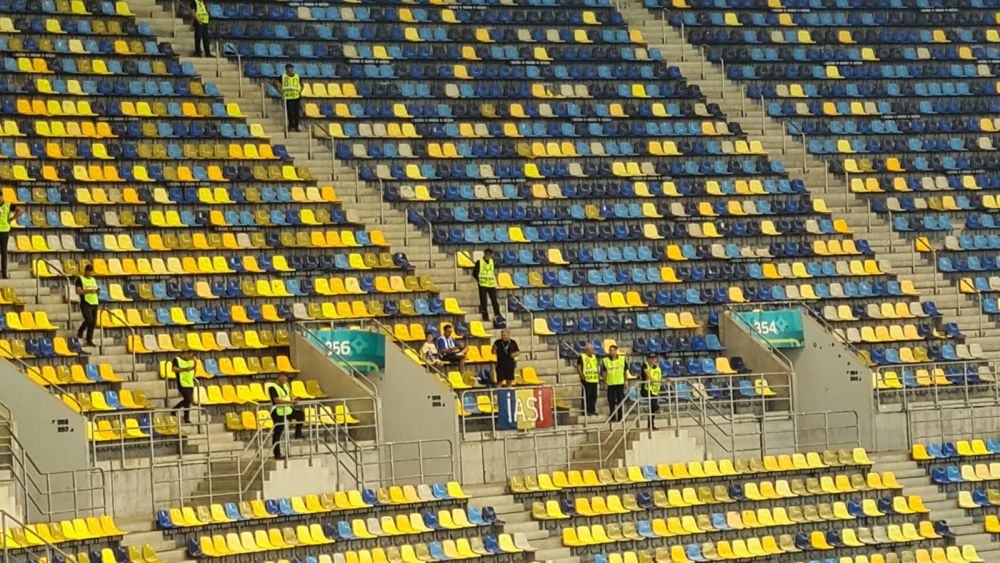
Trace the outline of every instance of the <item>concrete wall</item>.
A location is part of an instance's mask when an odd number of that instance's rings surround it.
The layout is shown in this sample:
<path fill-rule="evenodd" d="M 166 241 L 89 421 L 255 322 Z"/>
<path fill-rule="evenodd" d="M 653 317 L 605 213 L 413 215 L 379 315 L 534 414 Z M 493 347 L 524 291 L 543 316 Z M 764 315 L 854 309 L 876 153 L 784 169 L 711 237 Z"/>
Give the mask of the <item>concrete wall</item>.
<path fill-rule="evenodd" d="M 32 520 L 51 519 L 73 516 L 77 510 L 86 511 L 103 505 L 105 501 L 103 491 L 79 492 L 79 489 L 90 489 L 101 484 L 99 478 L 90 483 L 92 474 L 86 470 L 90 467 L 86 420 L 60 400 L 26 376 L 14 363 L 0 359 L 0 377 L 3 381 L 0 399 L 9 409 L 14 432 L 23 449 L 34 463 L 37 471 L 29 464 L 23 469 L 29 474 L 28 497 L 34 500 L 25 502 L 28 518 Z M 47 479 L 41 473 L 50 474 Z"/>
<path fill-rule="evenodd" d="M 591 459 L 596 456 L 596 434 L 582 429 L 574 432 L 550 432 L 542 431 L 504 434 L 501 439 L 467 440 L 461 443 L 461 465 L 460 478 L 463 483 L 474 484 L 502 482 L 513 476 L 566 469 L 572 462 L 582 466 L 588 463 L 581 455 L 590 449 Z"/>
<path fill-rule="evenodd" d="M 774 375 L 763 375 L 777 395 L 768 401 L 768 410 L 793 410 L 792 399 L 789 395 L 788 380 L 790 368 L 787 363 L 789 358 L 779 356 L 780 352 L 763 343 L 756 338 L 741 324 L 734 319 L 731 313 L 727 313 L 720 318 L 720 339 L 729 355 L 742 357 L 747 366 L 752 370 L 764 374 Z"/>
<path fill-rule="evenodd" d="M 380 422 L 376 420 L 376 413 L 372 411 L 372 399 L 377 406 L 377 399 L 373 397 L 367 388 L 339 365 L 329 359 L 325 352 L 321 350 L 300 334 L 294 332 L 290 345 L 290 360 L 301 372 L 300 376 L 304 379 L 315 379 L 323 390 L 333 398 L 346 398 L 346 404 L 354 416 L 360 420 L 359 427 L 373 428 Z M 359 439 L 374 439 L 375 435 L 362 432 L 355 437 Z"/>
<path fill-rule="evenodd" d="M 798 412 L 853 411 L 857 413 L 861 446 L 868 448 L 874 447 L 873 414 L 874 410 L 870 371 L 859 359 L 856 354 L 837 339 L 809 314 L 803 310 L 801 315 L 804 337 L 804 347 L 785 350 L 785 354 L 791 359 L 795 368 L 794 403 Z"/>
<path fill-rule="evenodd" d="M 175 468 L 155 468 L 136 464 L 126 468 L 118 468 L 106 474 L 109 484 L 109 497 L 113 497 L 114 506 L 113 511 L 116 519 L 151 519 L 157 509 L 164 509 L 179 506 L 179 498 L 191 496 L 205 478 L 206 470 L 203 465 L 186 466 L 182 477 Z"/>
<path fill-rule="evenodd" d="M 704 446 L 698 443 L 696 439 L 683 430 L 676 432 L 672 430 L 656 430 L 642 433 L 626 452 L 625 461 L 626 465 L 652 465 L 705 459 L 706 452 Z"/>
<path fill-rule="evenodd" d="M 381 473 L 387 474 L 394 470 L 398 475 L 415 476 L 425 473 L 440 475 L 453 472 L 457 464 L 457 446 L 459 439 L 455 393 L 445 383 L 412 360 L 388 338 L 385 348 L 385 375 L 370 374 L 366 379 L 377 392 L 379 415 L 379 443 L 394 443 L 416 441 L 426 441 L 420 446 L 401 445 L 379 455 L 396 457 L 391 467 L 383 467 Z M 300 335 L 296 335 L 292 349 L 292 358 L 298 367 L 310 376 L 316 375 L 324 389 L 329 385 L 334 394 L 344 393 L 348 396 L 359 396 L 366 388 L 326 356 L 325 352 Z M 438 440 L 449 441 L 450 460 L 441 459 L 443 448 Z M 420 456 L 438 458 L 421 466 L 412 461 Z"/>
<path fill-rule="evenodd" d="M 297 496 L 353 488 L 356 484 L 347 483 L 337 477 L 336 468 L 331 466 L 336 464 L 328 455 L 311 460 L 290 460 L 287 464 L 278 464 L 277 468 L 270 473 L 263 486 L 263 498 L 275 498 Z"/>
<path fill-rule="evenodd" d="M 18 439 L 41 470 L 49 472 L 89 468 L 88 443 L 85 418 L 70 409 L 60 400 L 23 374 L 17 366 L 5 360 L 0 360 L 0 377 L 3 381 L 0 393 L 0 401 L 9 407 Z"/>
<path fill-rule="evenodd" d="M 949 441 L 978 438 L 985 439 L 1000 436 L 1000 405 L 982 405 L 976 407 L 974 413 L 965 407 L 948 407 L 892 412 L 879 412 L 876 417 L 877 439 L 876 447 L 878 451 L 909 451 L 913 443 L 921 443 Z"/>

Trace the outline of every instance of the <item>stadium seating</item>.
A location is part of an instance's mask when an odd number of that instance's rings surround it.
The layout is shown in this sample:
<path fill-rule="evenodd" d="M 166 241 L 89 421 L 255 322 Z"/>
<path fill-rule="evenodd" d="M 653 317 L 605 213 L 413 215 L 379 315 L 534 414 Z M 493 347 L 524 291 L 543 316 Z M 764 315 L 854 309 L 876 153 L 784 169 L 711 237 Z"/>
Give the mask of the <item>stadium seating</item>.
<path fill-rule="evenodd" d="M 168 43 L 159 43 L 147 24 L 136 22 L 126 2 L 5 2 L 5 29 L 0 41 L 3 51 L 18 54 L 4 59 L 5 81 L 0 87 L 0 159 L 14 159 L 0 170 L 4 200 L 25 207 L 10 246 L 17 263 L 54 288 L 92 264 L 104 304 L 99 320 L 114 344 L 123 343 L 145 363 L 157 364 L 188 348 L 197 352 L 199 376 L 230 376 L 251 379 L 296 371 L 286 357 L 292 321 L 376 318 L 394 329 L 436 334 L 442 322 L 454 323 L 459 334 L 480 345 L 461 319 L 461 307 L 452 299 L 442 300 L 428 277 L 417 275 L 402 252 L 393 252 L 382 231 L 362 226 L 341 205 L 334 188 L 316 183 L 307 170 L 291 161 L 283 146 L 270 143 L 260 125 L 247 123 L 238 105 L 223 100 L 214 84 L 199 80 L 191 63 L 181 63 Z M 6 287 L 0 295 L 0 354 L 29 362 L 33 379 L 72 398 L 73 408 L 82 413 L 149 408 L 148 399 L 130 393 L 130 383 L 99 360 L 91 364 L 77 339 L 61 337 L 44 311 L 22 308 L 16 293 Z M 135 426 L 91 428 L 95 441 L 122 435 L 176 434 L 176 420 L 150 421 L 137 416 Z M 478 357 L 470 368 L 487 361 Z"/>
<path fill-rule="evenodd" d="M 761 12 L 751 4 L 725 0 L 720 2 L 644 0 L 644 5 L 685 31 L 688 42 L 704 47 L 711 62 L 724 63 L 727 77 L 745 84 L 747 96 L 763 101 L 769 116 L 781 119 L 788 133 L 804 141 L 809 152 L 829 163 L 830 171 L 846 176 L 851 191 L 864 199 L 873 212 L 884 215 L 895 231 L 915 242 L 916 252 L 926 253 L 943 275 L 957 283 L 963 292 L 982 294 L 982 311 L 992 315 L 999 313 L 990 280 L 996 267 L 994 234 L 996 198 L 990 193 L 998 179 L 994 142 L 997 105 L 994 73 L 989 63 L 997 53 L 995 8 L 990 2 L 841 2 L 828 6 L 808 0 L 783 1 L 784 12 Z M 939 18 L 928 11 L 937 7 L 958 8 Z"/>
<path fill-rule="evenodd" d="M 532 518 L 561 535 L 563 545 L 581 553 L 598 548 L 597 562 L 617 562 L 650 560 L 697 561 L 778 556 L 791 553 L 823 561 L 822 552 L 836 549 L 839 557 L 865 556 L 890 544 L 893 550 L 933 551 L 961 561 L 983 561 L 972 546 L 947 546 L 944 541 L 955 536 L 945 522 L 926 519 L 929 511 L 919 496 L 905 494 L 893 473 L 871 472 L 871 461 L 864 450 L 809 452 L 758 458 L 635 466 L 611 470 L 558 472 L 511 478 L 510 491 L 530 503 Z"/>
<path fill-rule="evenodd" d="M 456 481 L 441 484 L 393 486 L 386 488 L 343 491 L 286 498 L 160 510 L 157 514 L 157 525 L 168 535 L 180 533 L 189 538 L 187 548 L 189 556 L 200 559 L 259 553 L 278 556 L 281 551 L 300 548 L 319 549 L 337 542 L 350 542 L 351 551 L 319 555 L 318 560 L 341 561 L 359 557 L 380 557 L 384 560 L 408 560 L 468 558 L 529 552 L 534 550 L 523 534 L 496 533 L 494 528 L 501 523 L 492 507 L 478 509 L 464 505 L 468 496 Z M 328 515 L 339 517 L 336 521 L 323 521 Z M 390 542 L 397 545 L 385 547 Z"/>
<path fill-rule="evenodd" d="M 493 246 L 511 308 L 531 319 L 534 333 L 561 344 L 560 355 L 571 360 L 590 341 L 600 351 L 617 342 L 635 354 L 656 353 L 669 376 L 711 376 L 724 373 L 718 363 L 752 369 L 724 352 L 714 332 L 720 314 L 730 304 L 805 301 L 818 310 L 834 306 L 836 326 L 857 344 L 871 367 L 952 360 L 963 335 L 941 320 L 932 302 L 919 303 L 912 283 L 896 279 L 842 221 L 833 221 L 824 201 L 810 199 L 801 183 L 789 180 L 781 163 L 768 159 L 762 147 L 747 138 L 653 49 L 604 1 L 518 2 L 515 10 L 428 5 L 360 7 L 334 0 L 297 8 L 276 2 L 243 3 L 220 0 L 210 6 L 228 56 L 239 55 L 246 76 L 264 81 L 272 97 L 279 95 L 272 82 L 288 63 L 305 78 L 303 110 L 312 132 L 332 143 L 336 156 L 357 168 L 362 179 L 381 185 L 385 199 L 406 209 L 410 222 L 429 230 L 436 244 L 457 255 L 458 267 L 469 268 L 483 246 Z"/>

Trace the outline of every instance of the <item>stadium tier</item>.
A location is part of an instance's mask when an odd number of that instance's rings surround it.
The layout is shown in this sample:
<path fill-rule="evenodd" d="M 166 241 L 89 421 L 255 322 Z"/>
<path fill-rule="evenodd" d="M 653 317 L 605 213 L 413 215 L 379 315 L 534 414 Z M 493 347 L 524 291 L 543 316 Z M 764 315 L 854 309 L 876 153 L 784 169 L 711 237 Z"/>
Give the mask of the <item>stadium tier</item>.
<path fill-rule="evenodd" d="M 805 302 L 823 314 L 875 366 L 978 359 L 980 350 L 962 345 L 962 332 L 939 316 L 930 300 L 920 304 L 913 284 L 892 274 L 862 239 L 855 239 L 845 223 L 832 217 L 824 201 L 815 199 L 755 142 L 751 140 L 634 29 L 606 2 L 518 2 L 516 7 L 384 4 L 365 6 L 336 2 L 296 7 L 274 2 L 222 2 L 209 4 L 220 45 L 275 98 L 280 95 L 274 83 L 289 63 L 304 80 L 302 107 L 311 132 L 332 142 L 334 153 L 432 236 L 434 242 L 467 269 L 485 246 L 494 249 L 510 308 L 531 321 L 533 333 L 558 346 L 561 358 L 574 359 L 588 341 L 600 351 L 617 342 L 636 354 L 662 354 L 664 372 L 677 376 L 743 373 L 754 368 L 725 353 L 714 333 L 719 314 L 732 304 Z M 948 382 L 978 381 L 977 371 L 966 364 L 947 369 Z"/>
<path fill-rule="evenodd" d="M 995 155 L 996 70 L 992 61 L 997 53 L 996 6 L 994 2 L 842 2 L 786 1 L 775 6 L 762 2 L 723 2 L 645 0 L 645 6 L 683 32 L 692 44 L 703 47 L 708 60 L 724 65 L 727 79 L 740 83 L 749 97 L 761 101 L 768 116 L 780 120 L 788 135 L 803 141 L 808 152 L 828 164 L 830 172 L 841 177 L 866 208 L 884 218 L 892 229 L 912 243 L 934 269 L 970 297 L 983 314 L 997 314 L 991 271 L 996 270 L 995 199 L 991 192 L 996 186 L 998 162 Z"/>
<path fill-rule="evenodd" d="M 3 355 L 25 362 L 30 375 L 82 413 L 161 408 L 162 389 L 149 383 L 174 374 L 162 365 L 183 350 L 195 351 L 200 378 L 225 377 L 227 382 L 202 387 L 203 405 L 241 404 L 264 396 L 259 378 L 297 371 L 287 356 L 292 321 L 375 319 L 415 338 L 438 333 L 442 324 L 451 322 L 480 351 L 456 301 L 440 299 L 432 282 L 414 271 L 403 252 L 393 251 L 380 229 L 365 229 L 342 207 L 332 186 L 316 184 L 308 170 L 294 165 L 281 145 L 270 142 L 259 124 L 247 124 L 237 104 L 224 101 L 213 84 L 199 80 L 191 64 L 178 60 L 170 44 L 157 41 L 146 23 L 137 23 L 127 2 L 4 2 L 0 48 L 5 53 L 0 147 L 3 200 L 24 209 L 11 237 L 13 283 L 29 271 L 57 294 L 88 265 L 93 267 L 103 305 L 98 321 L 106 334 L 96 351 L 57 325 L 76 321 L 50 318 L 44 307 L 21 300 L 11 288 L 4 289 Z M 123 428 L 93 428 L 95 439 L 176 432 L 176 420 L 154 421 L 142 416 Z M 137 354 L 136 374 L 125 375 L 111 363 Z M 469 355 L 469 369 L 488 371 L 489 355 Z M 326 396 L 314 382 L 294 394 L 309 399 Z M 468 379 L 490 378 L 475 372 Z"/>
<path fill-rule="evenodd" d="M 0 394 L 0 546 L 3 561 L 101 563 L 222 560 L 285 563 L 415 563 L 487 558 L 505 562 L 688 563 L 723 560 L 795 563 L 975 563 L 999 560 L 1000 392 L 995 384 L 1000 284 L 997 111 L 1000 0 L 374 0 L 184 0 L 0 0 L 0 245 L 11 239 L 0 264 L 0 366 L 12 391 Z M 621 416 L 585 413 L 575 364 L 590 346 L 604 358 L 617 346 L 626 359 Z M 497 387 L 502 327 L 520 342 L 512 389 Z M 729 96 L 735 84 L 762 108 L 760 136 Z M 478 299 L 494 284 L 503 312 L 479 316 Z M 301 129 L 284 109 L 293 84 L 301 86 Z M 192 409 L 178 412 L 175 394 L 193 372 Z M 802 171 L 787 165 L 786 136 L 801 144 Z M 190 58 L 191 40 L 208 33 L 212 56 Z M 587 359 L 584 369 L 608 384 L 612 365 Z M 450 357 L 446 327 L 453 327 L 465 355 Z M 94 278 L 99 308 L 77 306 Z M 663 381 L 639 383 L 644 364 L 658 367 Z M 781 313 L 781 329 L 748 320 Z M 782 339 L 786 318 L 799 322 L 798 335 Z M 494 277 L 481 270 L 487 248 L 495 259 Z M 93 311 L 96 334 L 76 324 Z M 975 335 L 964 304 L 977 302 Z M 828 174 L 846 185 L 819 189 Z"/>

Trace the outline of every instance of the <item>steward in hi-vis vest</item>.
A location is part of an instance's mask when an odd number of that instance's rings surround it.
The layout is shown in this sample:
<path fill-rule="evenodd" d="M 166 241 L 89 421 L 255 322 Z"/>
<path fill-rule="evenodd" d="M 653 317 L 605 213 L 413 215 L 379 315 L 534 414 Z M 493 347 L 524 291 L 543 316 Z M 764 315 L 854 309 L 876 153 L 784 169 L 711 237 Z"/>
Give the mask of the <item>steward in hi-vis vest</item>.
<path fill-rule="evenodd" d="M 197 365 L 193 350 L 186 350 L 172 360 L 172 370 L 176 378 L 176 382 L 178 391 L 181 396 L 181 400 L 173 408 L 179 411 L 183 409 L 183 419 L 185 423 L 190 423 L 190 409 L 194 401 L 194 397 L 196 382 L 196 369 Z"/>
<path fill-rule="evenodd" d="M 295 407 L 298 402 L 297 398 L 293 396 L 287 375 L 282 373 L 277 376 L 275 382 L 267 382 L 265 388 L 274 407 L 271 411 L 271 416 L 274 426 L 272 438 L 273 451 L 275 459 L 284 459 L 281 450 L 281 442 L 288 420 L 293 420 L 296 424 L 294 439 L 303 439 L 303 423 L 305 418 L 303 410 Z"/>
<path fill-rule="evenodd" d="M 292 64 L 285 65 L 285 72 L 281 76 L 281 95 L 285 105 L 286 113 L 286 119 L 288 131 L 299 131 L 300 115 L 300 101 L 302 89 L 301 78 L 296 72 Z"/>
<path fill-rule="evenodd" d="M 489 321 L 489 316 L 487 306 L 487 298 L 492 302 L 492 310 L 499 324 L 504 323 L 500 311 L 497 296 L 497 270 L 491 249 L 484 249 L 482 258 L 476 261 L 472 273 L 477 282 L 479 290 L 479 305 L 480 313 L 484 321 Z"/>
<path fill-rule="evenodd" d="M 212 57 L 216 56 L 211 52 L 209 34 L 210 12 L 204 0 L 191 0 L 190 6 L 192 19 L 192 23 L 194 30 L 194 56 L 199 57 L 203 56 L 208 57 Z"/>

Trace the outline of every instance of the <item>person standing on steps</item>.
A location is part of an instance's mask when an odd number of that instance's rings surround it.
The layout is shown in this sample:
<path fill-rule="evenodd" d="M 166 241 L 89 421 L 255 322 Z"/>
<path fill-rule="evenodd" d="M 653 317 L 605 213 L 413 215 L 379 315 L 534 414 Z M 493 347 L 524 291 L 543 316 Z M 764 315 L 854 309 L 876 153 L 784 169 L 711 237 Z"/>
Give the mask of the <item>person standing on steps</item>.
<path fill-rule="evenodd" d="M 596 415 L 596 406 L 598 387 L 600 376 L 599 360 L 594 352 L 594 347 L 592 343 L 588 342 L 583 351 L 579 356 L 577 361 L 576 370 L 579 376 L 583 387 L 585 415 L 590 416 Z"/>
<path fill-rule="evenodd" d="M 497 358 L 495 367 L 496 379 L 498 387 L 512 387 L 515 383 L 515 376 L 517 357 L 520 352 L 517 341 L 510 339 L 509 330 L 503 329 L 501 332 L 501 337 L 493 343 L 493 354 Z"/>
<path fill-rule="evenodd" d="M 490 321 L 487 307 L 487 297 L 491 300 L 494 314 L 497 324 L 502 325 L 504 321 L 503 317 L 501 316 L 497 297 L 497 272 L 492 250 L 488 248 L 484 250 L 482 258 L 476 261 L 473 270 L 472 275 L 477 281 L 479 293 L 479 307 L 481 316 L 484 321 Z"/>
<path fill-rule="evenodd" d="M 77 278 L 75 285 L 76 294 L 80 297 L 80 308 L 83 319 L 77 333 L 78 338 L 82 340 L 86 332 L 86 345 L 91 347 L 95 346 L 93 339 L 99 305 L 99 288 L 96 280 L 93 276 L 93 267 L 89 264 L 83 268 L 82 275 Z"/>
<path fill-rule="evenodd" d="M 622 418 L 623 402 L 625 398 L 625 380 L 626 362 L 625 358 L 618 355 L 618 347 L 615 345 L 611 345 L 608 351 L 608 355 L 603 359 L 602 368 L 605 378 L 605 383 L 611 416 L 611 421 L 620 421 Z"/>
<path fill-rule="evenodd" d="M 190 409 L 194 401 L 194 396 L 196 381 L 196 362 L 194 358 L 194 352 L 191 350 L 186 350 L 172 360 L 172 369 L 176 377 L 176 383 L 181 399 L 174 407 L 175 411 L 183 409 L 183 419 L 184 423 L 190 423 Z"/>
<path fill-rule="evenodd" d="M 3 199 L 2 191 L 0 191 L 0 275 L 4 279 L 8 279 L 8 247 L 10 236 L 10 232 L 13 225 L 23 212 L 22 208 L 15 206 Z"/>
<path fill-rule="evenodd" d="M 650 408 L 649 429 L 655 429 L 655 417 L 658 412 L 658 398 L 660 391 L 662 376 L 662 370 L 658 362 L 655 354 L 650 353 L 642 367 L 642 377 L 644 381 L 643 388 L 643 395 L 648 398 Z"/>
<path fill-rule="evenodd" d="M 271 412 L 271 417 L 274 425 L 272 439 L 274 457 L 279 460 L 284 459 L 280 446 L 282 436 L 290 419 L 296 423 L 294 438 L 299 439 L 303 438 L 303 432 L 302 427 L 305 419 L 303 411 L 294 407 L 299 400 L 291 395 L 287 374 L 279 374 L 274 382 L 267 382 L 266 386 L 271 401 L 274 406 Z"/>
<path fill-rule="evenodd" d="M 285 73 L 281 75 L 281 93 L 285 106 L 288 131 L 299 132 L 301 85 L 301 81 L 300 76 L 296 73 L 292 64 L 286 64 L 285 69 Z"/>
<path fill-rule="evenodd" d="M 191 0 L 190 6 L 194 31 L 194 57 L 200 57 L 204 56 L 210 58 L 215 56 L 211 51 L 210 45 L 209 30 L 210 15 L 205 0 Z"/>

